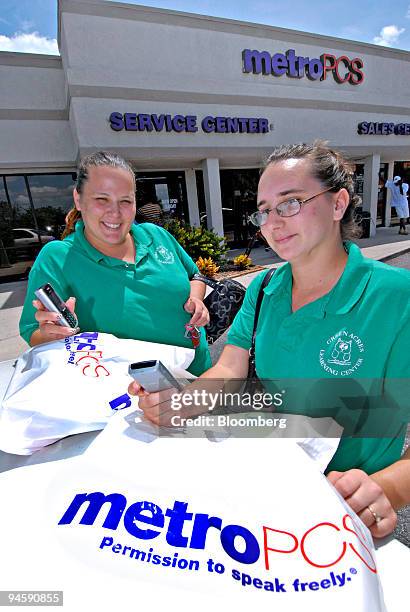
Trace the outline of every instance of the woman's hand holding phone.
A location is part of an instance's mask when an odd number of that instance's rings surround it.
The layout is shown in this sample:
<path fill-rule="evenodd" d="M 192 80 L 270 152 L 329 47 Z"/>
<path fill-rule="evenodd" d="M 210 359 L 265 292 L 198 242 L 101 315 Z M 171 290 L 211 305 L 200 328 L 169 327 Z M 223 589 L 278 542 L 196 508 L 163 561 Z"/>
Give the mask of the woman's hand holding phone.
<path fill-rule="evenodd" d="M 79 329 L 61 325 L 58 321 L 61 320 L 61 314 L 47 310 L 40 300 L 37 299 L 32 302 L 37 311 L 35 314 L 36 319 L 39 324 L 39 329 L 35 331 L 31 337 L 30 342 L 32 346 L 43 343 L 58 340 L 78 333 Z M 76 297 L 71 297 L 66 301 L 66 305 L 72 314 L 75 314 L 75 307 Z"/>
<path fill-rule="evenodd" d="M 169 427 L 173 425 L 171 420 L 175 413 L 174 409 L 172 409 L 172 396 L 181 392 L 175 388 L 170 388 L 157 392 L 148 392 L 136 381 L 129 383 L 128 392 L 131 395 L 138 396 L 139 400 L 139 408 L 144 412 L 144 417 L 155 425 Z"/>

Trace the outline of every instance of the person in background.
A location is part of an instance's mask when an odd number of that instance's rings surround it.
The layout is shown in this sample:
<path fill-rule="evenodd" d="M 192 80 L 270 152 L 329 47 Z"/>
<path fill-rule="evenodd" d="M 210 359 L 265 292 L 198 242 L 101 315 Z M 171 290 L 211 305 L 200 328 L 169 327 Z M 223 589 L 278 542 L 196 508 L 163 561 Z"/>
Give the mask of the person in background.
<path fill-rule="evenodd" d="M 257 203 L 258 209 L 251 217 L 275 252 L 288 263 L 278 269 L 264 290 L 258 323 L 255 347 L 256 373 L 267 389 L 286 389 L 285 399 L 276 412 L 342 418 L 347 429 L 328 468 L 327 477 L 376 537 L 382 537 L 393 531 L 396 524 L 396 509 L 410 503 L 410 448 L 401 456 L 409 417 L 410 339 L 410 272 L 365 258 L 352 240 L 357 234 L 354 213 L 360 198 L 355 194 L 349 165 L 339 153 L 318 140 L 314 143 L 280 146 L 269 156 L 260 178 Z M 231 381 L 247 378 L 256 304 L 265 271 L 253 280 L 228 335 L 226 345 L 216 365 L 184 390 L 187 395 L 202 384 L 215 391 L 220 380 Z M 147 418 L 156 423 L 171 424 L 172 406 L 169 399 L 174 390 L 148 394 L 134 381 L 129 387 L 129 392 L 140 396 L 139 404 Z M 190 416 L 207 411 L 207 405 L 186 410 L 180 416 Z"/>
<path fill-rule="evenodd" d="M 396 213 L 400 220 L 399 234 L 408 235 L 406 228 L 406 222 L 409 216 L 409 208 L 407 196 L 409 185 L 403 182 L 401 176 L 395 176 L 393 180 L 387 180 L 385 185 L 391 192 L 391 206 L 396 209 Z"/>
<path fill-rule="evenodd" d="M 186 334 L 185 324 L 192 324 L 201 327 L 209 322 L 209 314 L 203 302 L 205 283 L 192 279 L 199 269 L 174 238 L 164 229 L 150 223 L 135 224 L 135 177 L 132 167 L 118 155 L 101 151 L 84 158 L 79 165 L 76 185 L 73 192 L 74 205 L 67 218 L 67 226 L 61 241 L 55 240 L 45 245 L 37 257 L 29 276 L 28 287 L 20 322 L 20 335 L 32 346 L 69 336 L 74 330 L 57 325 L 58 314 L 46 311 L 33 292 L 45 283 L 50 283 L 78 318 L 80 330 L 106 332 L 121 338 L 128 338 L 193 348 L 193 342 Z M 200 341 L 195 350 L 195 357 L 189 369 L 191 373 L 198 375 L 210 367 L 211 362 L 205 334 L 202 329 Z"/>
<path fill-rule="evenodd" d="M 137 208 L 136 215 L 136 220 L 139 222 L 146 222 L 153 223 L 157 225 L 162 225 L 163 221 L 163 210 L 158 202 L 148 202 Z"/>

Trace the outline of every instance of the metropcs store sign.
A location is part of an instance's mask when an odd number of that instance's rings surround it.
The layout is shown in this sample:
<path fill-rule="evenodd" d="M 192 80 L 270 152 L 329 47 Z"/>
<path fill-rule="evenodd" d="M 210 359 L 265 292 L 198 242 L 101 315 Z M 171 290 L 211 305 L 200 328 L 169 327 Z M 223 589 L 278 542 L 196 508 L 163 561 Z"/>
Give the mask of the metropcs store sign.
<path fill-rule="evenodd" d="M 363 82 L 364 78 L 363 68 L 364 64 L 363 60 L 357 57 L 351 59 L 345 55 L 337 56 L 327 53 L 323 53 L 317 58 L 312 58 L 296 55 L 295 50 L 290 49 L 283 53 L 276 53 L 272 55 L 267 51 L 244 49 L 242 53 L 243 65 L 243 73 L 271 75 L 278 77 L 285 75 L 290 78 L 300 79 L 306 77 L 313 81 L 317 80 L 326 81 L 329 72 L 338 84 L 348 83 L 352 85 L 357 85 Z"/>
<path fill-rule="evenodd" d="M 297 55 L 294 49 L 290 49 L 283 53 L 276 53 L 272 55 L 267 51 L 244 49 L 242 55 L 244 73 L 271 75 L 278 77 L 285 75 L 290 78 L 300 79 L 305 77 L 313 81 L 326 81 L 329 72 L 338 84 L 348 83 L 355 86 L 364 81 L 363 60 L 357 57 L 350 59 L 347 55 L 336 56 L 329 53 L 323 53 L 317 58 L 313 58 Z M 207 116 L 201 119 L 195 115 L 171 114 L 123 113 L 114 111 L 110 114 L 109 123 L 112 130 L 117 131 L 156 132 L 195 133 L 200 129 L 206 133 L 221 133 L 267 134 L 272 128 L 268 119 L 263 117 L 237 117 Z"/>

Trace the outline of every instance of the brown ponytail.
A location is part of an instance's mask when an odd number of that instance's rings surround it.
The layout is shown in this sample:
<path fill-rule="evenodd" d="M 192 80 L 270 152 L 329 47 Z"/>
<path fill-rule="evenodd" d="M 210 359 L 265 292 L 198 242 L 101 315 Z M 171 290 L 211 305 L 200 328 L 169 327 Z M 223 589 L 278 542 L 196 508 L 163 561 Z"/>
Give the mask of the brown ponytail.
<path fill-rule="evenodd" d="M 66 227 L 64 231 L 61 236 L 62 240 L 69 235 L 74 232 L 75 225 L 78 220 L 81 219 L 81 212 L 74 206 L 68 213 L 65 219 Z"/>

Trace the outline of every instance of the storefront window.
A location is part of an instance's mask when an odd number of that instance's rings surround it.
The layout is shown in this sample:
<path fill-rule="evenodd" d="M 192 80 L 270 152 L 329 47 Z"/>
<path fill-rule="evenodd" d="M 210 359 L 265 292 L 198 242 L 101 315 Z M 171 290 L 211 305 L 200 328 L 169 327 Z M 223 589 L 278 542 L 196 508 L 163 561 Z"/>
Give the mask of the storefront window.
<path fill-rule="evenodd" d="M 65 217 L 67 213 L 73 205 L 73 199 L 72 195 L 74 184 L 74 180 L 72 174 L 60 174 L 52 175 L 48 174 L 46 175 L 32 175 L 28 176 L 29 187 L 34 207 L 34 211 L 39 229 L 50 233 L 56 238 L 60 237 L 65 225 Z"/>
<path fill-rule="evenodd" d="M 203 170 L 196 170 L 195 174 L 196 176 L 196 181 L 198 201 L 198 205 L 201 223 L 205 227 L 207 227 L 206 222 L 206 207 L 204 186 L 203 177 Z"/>
<path fill-rule="evenodd" d="M 399 161 L 394 163 L 393 176 L 400 176 L 404 183 L 410 184 L 410 162 L 403 161 Z M 396 210 L 393 206 L 391 209 L 391 226 L 399 225 L 399 218 L 397 215 Z"/>
<path fill-rule="evenodd" d="M 256 210 L 257 190 L 259 179 L 259 169 L 247 169 L 239 170 L 235 170 L 220 170 L 220 176 L 221 192 L 224 233 L 230 248 L 246 246 L 257 229 L 248 222 L 248 215 Z M 203 175 L 202 171 L 196 171 L 198 198 L 201 222 L 206 228 L 206 214 L 205 199 L 203 183 Z"/>
<path fill-rule="evenodd" d="M 25 182 L 24 176 L 15 175 L 17 176 L 9 176 L 5 177 L 10 202 L 12 209 L 12 226 L 14 227 L 35 228 L 35 223 Z"/>
<path fill-rule="evenodd" d="M 388 167 L 388 163 L 381 163 L 379 173 L 378 193 L 377 214 L 377 227 L 384 226 L 385 224 L 386 195 L 386 191 L 385 184 L 387 180 Z"/>
<path fill-rule="evenodd" d="M 136 192 L 137 208 L 137 220 L 141 220 L 138 215 L 138 209 L 142 206 L 149 203 L 158 203 L 162 210 L 164 220 L 175 218 L 188 222 L 188 207 L 184 173 L 180 172 L 151 172 L 149 173 L 136 173 L 137 188 Z"/>
<path fill-rule="evenodd" d="M 0 177 L 0 276 L 7 274 L 11 266 L 9 249 L 13 247 L 12 218 L 12 210 L 8 201 L 4 177 Z"/>
<path fill-rule="evenodd" d="M 364 173 L 364 164 L 355 164 L 353 168 L 353 175 L 354 189 L 356 194 L 363 198 Z"/>
<path fill-rule="evenodd" d="M 256 210 L 257 190 L 259 179 L 259 169 L 245 169 L 243 170 L 221 170 L 220 175 L 221 185 L 222 207 L 224 230 L 228 243 L 231 247 L 242 247 L 247 245 L 254 232 L 254 227 L 249 224 L 248 220 L 249 214 Z"/>
<path fill-rule="evenodd" d="M 12 175 L 0 176 L 0 279 L 18 275 L 26 275 L 38 253 L 44 244 L 60 236 L 64 228 L 65 215 L 72 205 L 72 190 L 74 182 L 72 173 L 63 173 L 59 174 L 23 175 Z"/>

